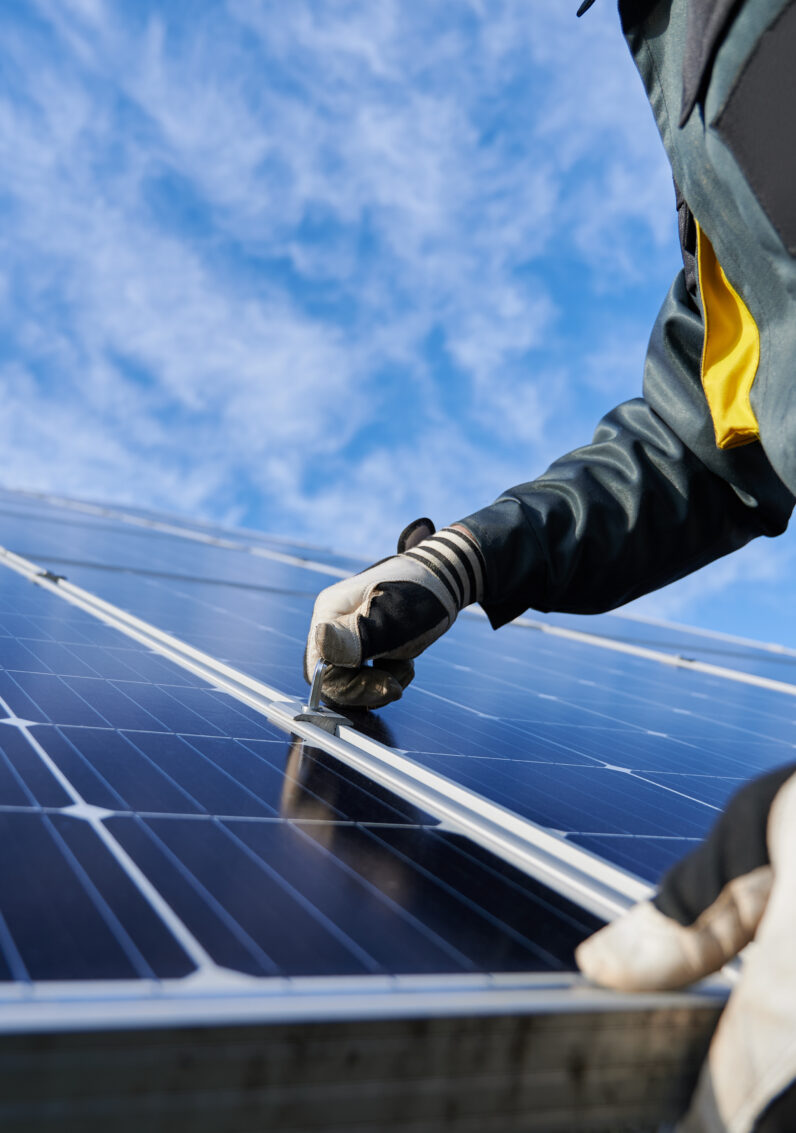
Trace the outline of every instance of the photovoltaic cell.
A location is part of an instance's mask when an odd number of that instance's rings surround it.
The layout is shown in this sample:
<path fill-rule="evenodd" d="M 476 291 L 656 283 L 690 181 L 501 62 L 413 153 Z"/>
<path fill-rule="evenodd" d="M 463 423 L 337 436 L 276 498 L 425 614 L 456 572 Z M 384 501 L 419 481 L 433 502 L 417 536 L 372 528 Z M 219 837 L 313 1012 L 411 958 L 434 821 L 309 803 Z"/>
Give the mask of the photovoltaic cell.
<path fill-rule="evenodd" d="M 0 850 L 4 867 L 0 874 L 0 912 L 14 947 L 5 978 L 40 980 L 77 979 L 93 980 L 179 977 L 189 974 L 195 967 L 91 827 L 75 818 L 55 814 L 1 813 L 0 818 Z"/>
<path fill-rule="evenodd" d="M 0 717 L 0 749 L 2 756 L 0 763 L 0 808 L 35 806 L 57 808 L 69 806 L 72 800 L 59 781 L 42 761 L 32 746 L 15 726 L 6 724 Z"/>

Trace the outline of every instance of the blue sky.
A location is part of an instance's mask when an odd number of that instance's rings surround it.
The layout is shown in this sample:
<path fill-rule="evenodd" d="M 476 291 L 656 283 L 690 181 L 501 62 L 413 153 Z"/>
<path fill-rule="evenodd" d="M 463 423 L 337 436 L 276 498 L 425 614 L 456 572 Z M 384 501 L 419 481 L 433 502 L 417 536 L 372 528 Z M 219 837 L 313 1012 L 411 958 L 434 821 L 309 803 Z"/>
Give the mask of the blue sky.
<path fill-rule="evenodd" d="M 621 37 L 613 0 L 602 0 L 579 22 L 571 0 L 193 0 L 6 0 L 0 11 L 0 368 L 4 407 L 0 428 L 6 485 L 149 506 L 293 535 L 365 554 L 383 555 L 404 523 L 423 513 L 444 524 L 483 505 L 589 436 L 602 412 L 637 392 L 648 331 L 678 263 L 671 180 L 649 110 Z M 793 536 L 752 547 L 642 602 L 645 612 L 796 645 Z"/>

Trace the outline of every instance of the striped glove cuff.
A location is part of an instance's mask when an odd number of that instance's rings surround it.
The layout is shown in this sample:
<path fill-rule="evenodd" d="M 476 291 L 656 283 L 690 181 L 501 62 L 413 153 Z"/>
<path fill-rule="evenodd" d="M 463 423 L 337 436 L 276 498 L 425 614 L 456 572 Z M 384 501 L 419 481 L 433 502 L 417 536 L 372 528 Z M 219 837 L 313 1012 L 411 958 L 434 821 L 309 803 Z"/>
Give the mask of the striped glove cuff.
<path fill-rule="evenodd" d="M 402 553 L 416 560 L 433 572 L 442 585 L 444 594 L 449 599 L 445 602 L 452 621 L 461 609 L 482 599 L 485 586 L 485 564 L 482 552 L 476 540 L 465 527 L 457 526 L 445 528 Z"/>

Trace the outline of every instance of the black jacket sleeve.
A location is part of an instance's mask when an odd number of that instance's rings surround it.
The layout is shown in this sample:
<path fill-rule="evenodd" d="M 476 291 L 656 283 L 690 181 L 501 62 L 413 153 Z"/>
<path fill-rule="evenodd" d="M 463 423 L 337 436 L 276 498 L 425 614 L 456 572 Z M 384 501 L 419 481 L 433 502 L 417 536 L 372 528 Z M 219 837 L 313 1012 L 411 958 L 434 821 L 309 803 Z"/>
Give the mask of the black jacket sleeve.
<path fill-rule="evenodd" d="M 785 530 L 795 499 L 775 473 L 758 441 L 733 450 L 719 450 L 700 380 L 703 328 L 701 315 L 681 272 L 676 278 L 653 328 L 645 365 L 643 397 L 621 404 L 600 422 L 591 443 L 559 459 L 537 480 L 513 487 L 492 504 L 461 521 L 475 536 L 483 550 L 488 572 L 483 607 L 496 628 L 530 608 L 585 613 L 606 611 L 677 579 L 763 535 L 776 535 Z"/>

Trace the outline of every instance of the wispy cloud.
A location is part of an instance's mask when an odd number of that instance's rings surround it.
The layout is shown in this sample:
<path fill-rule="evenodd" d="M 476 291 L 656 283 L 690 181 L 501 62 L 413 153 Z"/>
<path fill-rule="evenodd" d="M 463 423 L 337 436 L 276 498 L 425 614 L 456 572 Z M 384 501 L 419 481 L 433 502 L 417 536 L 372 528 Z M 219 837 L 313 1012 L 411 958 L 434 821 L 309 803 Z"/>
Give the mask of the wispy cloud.
<path fill-rule="evenodd" d="M 5 62 L 0 91 L 0 324 L 6 344 L 0 356 L 4 411 L 0 428 L 6 482 L 227 518 L 379 552 L 410 517 L 427 512 L 443 523 L 472 510 L 589 436 L 600 412 L 637 391 L 648 326 L 676 262 L 670 179 L 650 115 L 610 5 L 598 5 L 580 22 L 568 3 L 530 6 L 518 0 L 374 4 L 361 0 L 199 0 L 191 6 L 98 0 L 43 1 L 1 12 Z"/>

